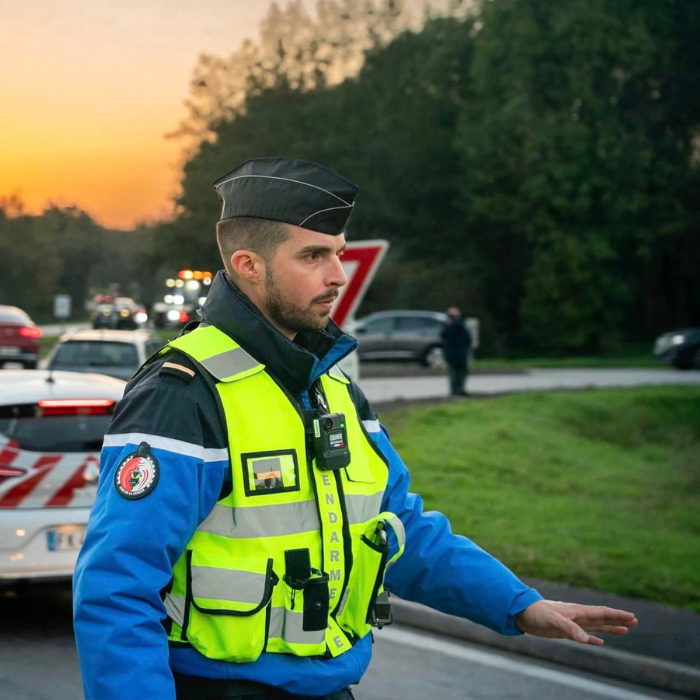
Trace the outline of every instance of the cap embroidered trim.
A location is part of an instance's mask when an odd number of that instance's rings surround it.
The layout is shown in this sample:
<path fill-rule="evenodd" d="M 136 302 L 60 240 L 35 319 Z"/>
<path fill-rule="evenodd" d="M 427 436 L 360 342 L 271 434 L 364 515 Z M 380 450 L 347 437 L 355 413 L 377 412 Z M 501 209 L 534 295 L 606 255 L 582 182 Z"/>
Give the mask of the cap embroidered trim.
<path fill-rule="evenodd" d="M 334 207 L 320 210 L 310 215 L 303 220 L 298 226 L 302 226 L 311 218 L 321 213 L 333 210 L 350 208 L 354 208 L 354 203 L 351 205 Z"/>
<path fill-rule="evenodd" d="M 273 176 L 257 175 L 244 175 L 240 176 L 237 176 L 224 181 L 215 186 L 218 193 L 219 186 L 220 187 L 227 183 L 238 179 L 247 178 L 259 178 L 270 179 L 293 182 L 314 188 L 324 192 L 336 198 L 349 207 L 353 206 L 352 205 L 337 195 L 325 189 L 312 184 L 292 179 Z"/>

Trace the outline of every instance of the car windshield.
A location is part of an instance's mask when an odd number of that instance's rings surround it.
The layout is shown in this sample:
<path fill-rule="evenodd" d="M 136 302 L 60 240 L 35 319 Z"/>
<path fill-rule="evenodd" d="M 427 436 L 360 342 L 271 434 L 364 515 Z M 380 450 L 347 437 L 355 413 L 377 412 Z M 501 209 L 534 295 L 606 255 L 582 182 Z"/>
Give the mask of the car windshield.
<path fill-rule="evenodd" d="M 11 445 L 17 449 L 32 452 L 60 453 L 65 452 L 96 452 L 101 449 L 104 436 L 111 420 L 111 415 L 87 414 L 44 416 L 38 415 L 38 409 L 33 405 L 27 406 L 10 406 L 0 407 L 0 436 L 12 441 Z"/>
<path fill-rule="evenodd" d="M 137 350 L 134 345 L 120 342 L 94 341 L 76 341 L 66 341 L 58 346 L 52 364 L 57 365 L 69 365 L 98 367 L 111 366 L 131 367 L 139 365 Z"/>

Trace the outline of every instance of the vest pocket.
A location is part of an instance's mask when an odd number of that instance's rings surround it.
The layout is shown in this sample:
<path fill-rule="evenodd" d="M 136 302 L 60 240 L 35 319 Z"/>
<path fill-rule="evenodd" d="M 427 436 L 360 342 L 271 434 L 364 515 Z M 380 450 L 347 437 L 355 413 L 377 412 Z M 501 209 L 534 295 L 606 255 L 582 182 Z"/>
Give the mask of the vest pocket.
<path fill-rule="evenodd" d="M 271 601 L 274 588 L 279 580 L 273 569 L 273 558 L 235 559 L 235 569 L 226 567 L 226 559 L 218 553 L 210 554 L 191 549 L 187 554 L 187 590 L 186 619 L 183 626 L 183 633 L 194 647 L 208 658 L 240 663 L 256 660 L 264 649 L 267 639 Z"/>
<path fill-rule="evenodd" d="M 314 656 L 324 654 L 326 650 L 325 636 L 328 623 L 329 603 L 328 575 L 314 569 L 311 576 L 303 581 L 296 581 L 285 575 L 282 584 L 284 591 L 284 609 L 282 625 L 277 633 L 279 637 L 276 646 L 280 651 L 302 656 Z"/>
<path fill-rule="evenodd" d="M 364 453 L 360 449 L 353 452 L 350 464 L 345 469 L 346 476 L 349 481 L 359 483 L 374 483 L 376 480 L 371 468 L 369 461 Z"/>
<path fill-rule="evenodd" d="M 382 590 L 389 549 L 384 522 L 375 520 L 370 523 L 353 548 L 353 563 L 347 588 L 336 617 L 342 628 L 363 637 L 371 628 L 371 612 L 377 597 Z"/>

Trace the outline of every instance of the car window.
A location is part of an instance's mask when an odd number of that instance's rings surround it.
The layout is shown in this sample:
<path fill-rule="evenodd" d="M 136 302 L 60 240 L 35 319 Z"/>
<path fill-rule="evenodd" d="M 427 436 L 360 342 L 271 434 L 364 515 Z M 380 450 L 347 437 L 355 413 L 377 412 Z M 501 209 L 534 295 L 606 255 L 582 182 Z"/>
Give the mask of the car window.
<path fill-rule="evenodd" d="M 126 367 L 137 366 L 139 362 L 137 350 L 133 344 L 119 342 L 97 341 L 80 341 L 76 340 L 63 342 L 57 348 L 53 363 L 63 365 L 98 366 L 122 366 Z"/>
<path fill-rule="evenodd" d="M 394 330 L 394 318 L 382 318 L 369 321 L 363 324 L 367 333 L 387 333 Z"/>
<path fill-rule="evenodd" d="M 33 325 L 33 323 L 27 314 L 18 309 L 0 308 L 0 323 L 6 323 L 22 325 Z"/>
<path fill-rule="evenodd" d="M 403 331 L 420 330 L 435 329 L 442 325 L 438 322 L 428 317 L 414 317 L 406 316 L 397 318 L 398 330 Z"/>
<path fill-rule="evenodd" d="M 159 339 L 154 339 L 146 342 L 145 347 L 145 352 L 147 358 L 155 353 L 163 347 L 165 343 Z"/>
<path fill-rule="evenodd" d="M 16 449 L 34 452 L 95 452 L 101 449 L 104 435 L 112 419 L 112 415 L 86 414 L 47 416 L 40 416 L 38 407 L 33 405 L 6 406 L 0 407 L 0 435 L 13 442 Z"/>

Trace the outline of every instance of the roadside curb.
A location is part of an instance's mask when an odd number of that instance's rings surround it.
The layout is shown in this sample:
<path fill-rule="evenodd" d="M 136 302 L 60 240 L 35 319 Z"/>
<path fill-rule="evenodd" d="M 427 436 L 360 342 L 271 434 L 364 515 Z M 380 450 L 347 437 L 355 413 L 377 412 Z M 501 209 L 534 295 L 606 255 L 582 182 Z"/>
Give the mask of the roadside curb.
<path fill-rule="evenodd" d="M 700 699 L 700 670 L 692 667 L 642 655 L 612 649 L 579 645 L 566 641 L 545 639 L 526 635 L 515 637 L 507 637 L 464 619 L 451 616 L 412 602 L 404 601 L 394 596 L 392 600 L 394 622 L 467 641 L 508 651 L 639 684 Z"/>

